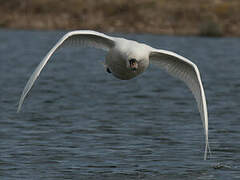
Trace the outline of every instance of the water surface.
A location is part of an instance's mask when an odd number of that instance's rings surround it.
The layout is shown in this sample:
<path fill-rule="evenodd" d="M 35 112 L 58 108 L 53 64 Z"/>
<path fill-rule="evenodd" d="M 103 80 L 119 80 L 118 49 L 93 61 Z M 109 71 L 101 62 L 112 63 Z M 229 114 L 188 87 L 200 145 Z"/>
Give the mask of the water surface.
<path fill-rule="evenodd" d="M 24 87 L 30 75 L 47 52 L 65 32 L 57 31 L 48 32 L 34 31 L 13 31 L 1 29 L 0 34 L 0 176 L 4 179 L 166 179 L 240 179 L 240 130 L 239 126 L 240 122 L 240 74 L 239 69 L 240 65 L 239 56 L 240 38 L 217 38 L 177 37 L 142 34 L 113 34 L 147 43 L 154 47 L 174 51 L 190 59 L 198 65 L 201 73 L 206 93 L 209 111 L 209 134 L 212 156 L 208 161 L 203 160 L 205 142 L 202 125 L 195 101 L 191 93 L 183 83 L 171 77 L 157 68 L 152 66 L 143 74 L 137 78 L 127 81 L 118 80 L 104 71 L 103 62 L 105 53 L 99 50 L 74 48 L 59 51 L 49 62 L 24 103 L 21 113 L 16 113 L 17 103 Z"/>

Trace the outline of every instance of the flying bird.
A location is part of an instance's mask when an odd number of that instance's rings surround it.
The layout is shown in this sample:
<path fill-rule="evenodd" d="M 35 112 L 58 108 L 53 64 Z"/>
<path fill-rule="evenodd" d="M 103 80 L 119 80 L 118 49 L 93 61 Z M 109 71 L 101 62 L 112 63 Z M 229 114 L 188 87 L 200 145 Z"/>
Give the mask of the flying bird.
<path fill-rule="evenodd" d="M 189 88 L 193 94 L 196 100 L 204 128 L 205 136 L 205 148 L 204 159 L 206 159 L 208 150 L 210 151 L 208 140 L 208 116 L 206 99 L 198 67 L 192 62 L 186 58 L 173 52 L 165 50 L 157 49 L 145 44 L 123 38 L 109 36 L 105 34 L 89 30 L 78 30 L 69 32 L 63 36 L 47 54 L 40 63 L 35 70 L 28 81 L 22 93 L 17 110 L 19 112 L 26 96 L 34 84 L 40 73 L 55 51 L 66 46 L 73 45 L 83 47 L 93 47 L 107 51 L 104 64 L 106 71 L 119 79 L 126 80 L 132 79 L 145 71 L 148 67 L 150 63 L 154 64 L 167 72 L 171 75 L 183 81 Z"/>

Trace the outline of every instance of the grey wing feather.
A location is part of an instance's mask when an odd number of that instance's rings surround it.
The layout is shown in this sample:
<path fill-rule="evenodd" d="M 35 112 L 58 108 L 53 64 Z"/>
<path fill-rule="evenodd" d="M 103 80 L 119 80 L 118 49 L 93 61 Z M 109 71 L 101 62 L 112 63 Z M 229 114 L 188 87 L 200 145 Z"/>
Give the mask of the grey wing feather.
<path fill-rule="evenodd" d="M 17 112 L 19 112 L 26 96 L 32 87 L 43 68 L 46 64 L 54 52 L 61 47 L 63 47 L 67 45 L 75 45 L 83 47 L 92 47 L 97 48 L 108 51 L 110 49 L 115 45 L 115 41 L 114 38 L 98 32 L 86 30 L 81 30 L 77 31 L 73 31 L 68 33 L 61 38 L 56 44 L 47 54 L 40 63 L 35 70 L 28 81 L 22 93 L 19 103 Z"/>
<path fill-rule="evenodd" d="M 197 102 L 198 107 L 203 124 L 205 130 L 205 134 L 206 142 L 204 159 L 208 158 L 207 157 L 207 151 L 209 150 L 210 153 L 210 149 L 208 141 L 208 116 L 206 100 L 204 91 L 199 71 L 196 65 L 189 60 L 175 53 L 169 51 L 153 49 L 149 56 L 150 60 L 150 62 L 157 65 L 162 69 L 163 69 L 171 75 L 185 82 L 193 94 Z"/>

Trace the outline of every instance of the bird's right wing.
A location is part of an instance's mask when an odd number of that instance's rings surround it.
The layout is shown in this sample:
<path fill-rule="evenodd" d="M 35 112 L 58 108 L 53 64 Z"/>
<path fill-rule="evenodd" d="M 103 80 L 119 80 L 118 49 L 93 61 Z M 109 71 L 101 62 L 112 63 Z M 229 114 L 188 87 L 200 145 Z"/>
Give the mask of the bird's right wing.
<path fill-rule="evenodd" d="M 92 47 L 97 48 L 108 51 L 110 49 L 115 46 L 115 41 L 113 37 L 108 36 L 102 33 L 97 32 L 88 30 L 76 30 L 78 31 L 73 31 L 68 33 L 63 36 L 47 54 L 40 63 L 35 70 L 29 79 L 22 93 L 19 103 L 17 112 L 19 112 L 26 96 L 32 87 L 37 78 L 48 61 L 55 51 L 61 47 L 63 47 L 67 45 L 73 45 L 83 47 Z"/>
<path fill-rule="evenodd" d="M 186 58 L 177 54 L 173 52 L 168 51 L 164 50 L 154 49 L 150 52 L 149 58 L 151 63 L 155 64 L 160 68 L 166 71 L 167 72 L 171 75 L 181 80 L 186 83 L 186 84 L 192 92 L 197 102 L 198 107 L 201 117 L 205 131 L 205 136 L 206 142 L 204 159 L 208 158 L 207 157 L 207 152 L 208 148 L 210 153 L 210 150 L 208 140 L 208 116 L 206 100 L 204 91 L 200 75 L 200 73 L 196 65 Z"/>

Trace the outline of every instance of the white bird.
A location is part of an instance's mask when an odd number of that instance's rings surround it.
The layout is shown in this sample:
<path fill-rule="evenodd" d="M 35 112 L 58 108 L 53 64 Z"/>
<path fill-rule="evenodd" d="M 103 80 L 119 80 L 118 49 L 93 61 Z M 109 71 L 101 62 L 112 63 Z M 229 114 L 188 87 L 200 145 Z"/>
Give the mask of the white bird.
<path fill-rule="evenodd" d="M 63 36 L 47 54 L 40 63 L 35 70 L 28 81 L 22 93 L 17 110 L 19 112 L 26 96 L 32 87 L 35 81 L 46 64 L 54 52 L 61 47 L 68 45 L 74 45 L 86 47 L 92 47 L 102 49 L 108 52 L 105 59 L 105 65 L 107 72 L 112 73 L 116 77 L 123 80 L 132 79 L 145 71 L 149 65 L 149 62 L 156 65 L 167 72 L 171 75 L 185 82 L 192 92 L 196 100 L 205 131 L 205 148 L 204 159 L 207 159 L 207 151 L 210 150 L 208 139 L 208 116 L 206 99 L 199 71 L 196 65 L 188 59 L 173 52 L 153 48 L 145 44 L 123 38 L 113 37 L 98 32 L 87 30 L 78 30 L 76 31 L 69 32 Z"/>

